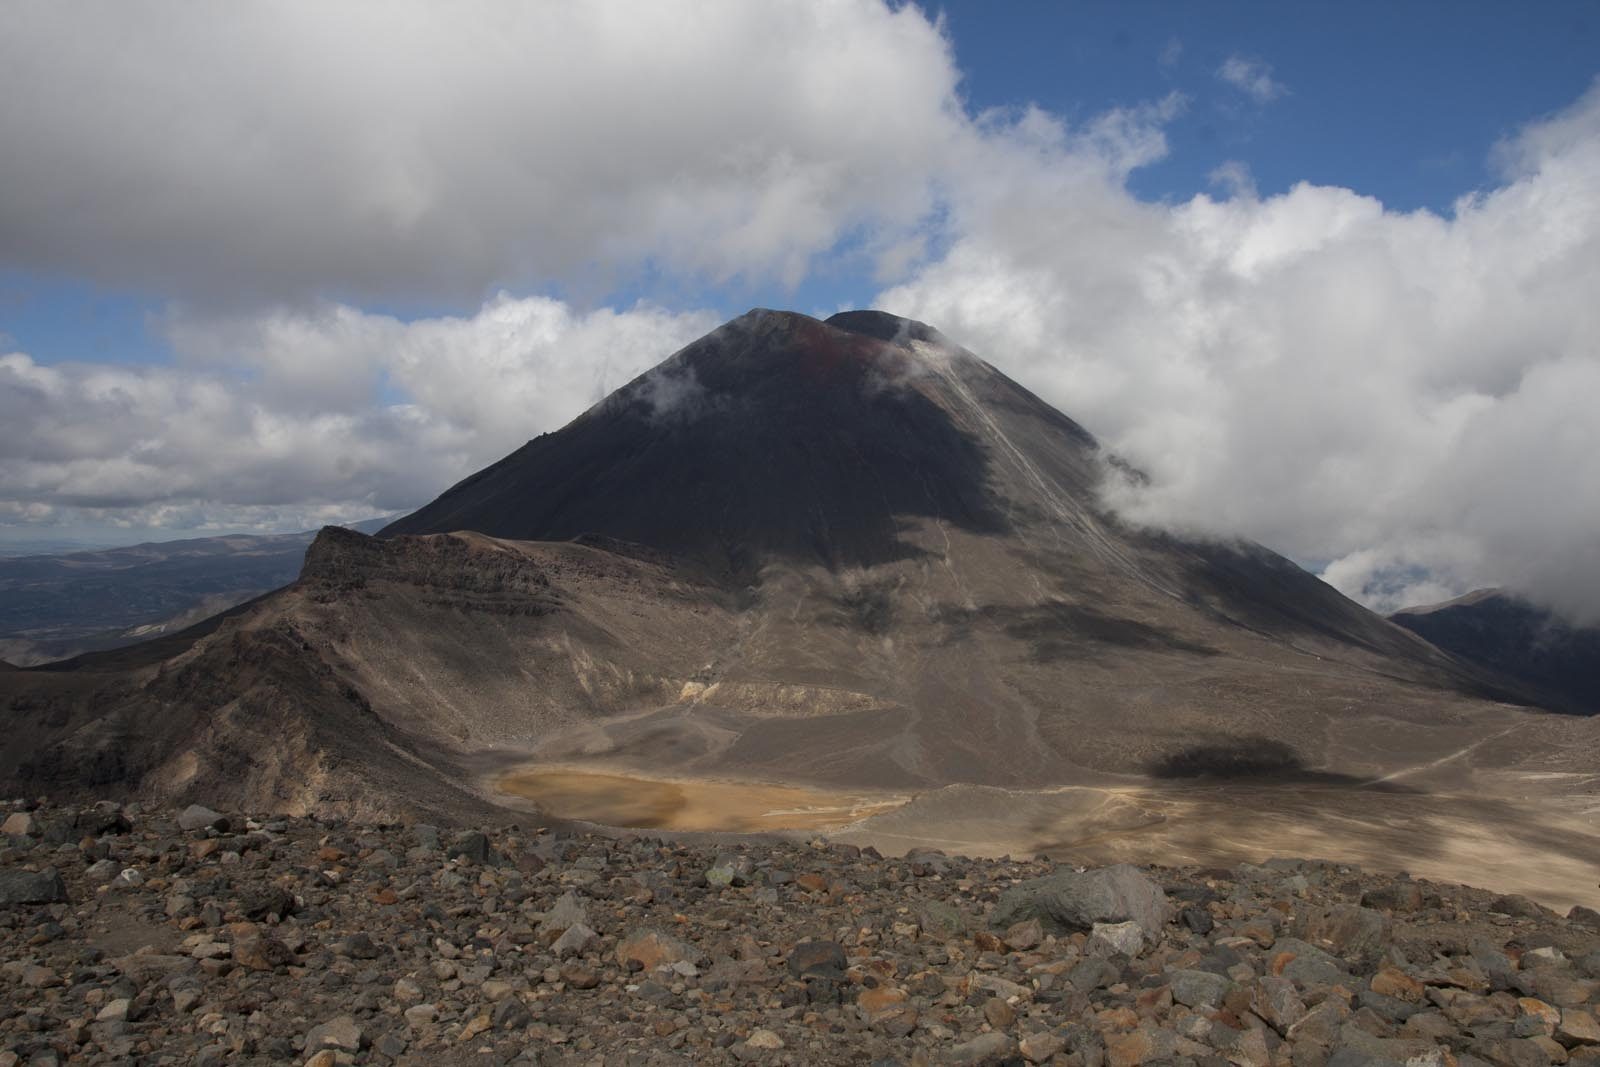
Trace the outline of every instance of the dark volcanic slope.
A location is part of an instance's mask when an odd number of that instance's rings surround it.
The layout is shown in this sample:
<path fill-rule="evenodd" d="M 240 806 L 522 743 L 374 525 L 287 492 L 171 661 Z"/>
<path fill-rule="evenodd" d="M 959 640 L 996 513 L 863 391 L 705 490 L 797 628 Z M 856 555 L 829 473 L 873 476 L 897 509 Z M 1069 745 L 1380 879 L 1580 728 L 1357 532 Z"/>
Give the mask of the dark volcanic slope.
<path fill-rule="evenodd" d="M 386 528 L 384 535 L 469 529 L 520 540 L 564 540 L 586 533 L 599 533 L 692 556 L 747 576 L 773 555 L 832 566 L 869 565 L 903 557 L 910 549 L 896 534 L 906 518 L 933 517 L 972 531 L 1002 534 L 1009 525 L 985 485 L 987 459 L 971 431 L 950 417 L 951 389 L 977 380 L 999 388 L 996 402 L 1044 410 L 1043 404 L 967 355 L 951 358 L 952 383 L 939 382 L 908 350 L 801 316 L 761 311 L 734 320 L 633 382 L 557 433 L 547 434 L 459 484 L 424 509 Z M 1070 478 L 1074 489 L 1088 490 L 1095 478 L 1088 435 L 1058 415 L 1055 428 L 1084 449 Z"/>
<path fill-rule="evenodd" d="M 1516 679 L 1530 686 L 1534 697 L 1546 707 L 1578 715 L 1600 715 L 1600 628 L 1573 626 L 1552 613 L 1510 593 L 1487 588 L 1439 605 L 1405 609 L 1390 616 L 1392 621 L 1469 662 Z"/>
<path fill-rule="evenodd" d="M 0 757 L 0 783 L 22 795 L 89 781 L 132 783 L 151 796 L 226 796 L 240 806 L 332 810 L 470 807 L 474 774 L 528 758 L 670 773 L 906 790 L 960 782 L 1021 787 L 1116 783 L 1212 771 L 1354 783 L 1428 767 L 1482 773 L 1533 766 L 1558 776 L 1598 755 L 1592 723 L 1522 713 L 1484 700 L 1494 683 L 1259 546 L 1194 543 L 1123 527 L 1096 502 L 1104 459 L 1091 435 L 991 367 L 924 326 L 870 311 L 816 319 L 760 310 L 682 350 L 558 432 L 540 437 L 374 539 L 330 529 L 311 547 L 302 580 L 148 660 L 84 658 L 70 670 L 5 672 L 0 687 L 13 744 Z"/>

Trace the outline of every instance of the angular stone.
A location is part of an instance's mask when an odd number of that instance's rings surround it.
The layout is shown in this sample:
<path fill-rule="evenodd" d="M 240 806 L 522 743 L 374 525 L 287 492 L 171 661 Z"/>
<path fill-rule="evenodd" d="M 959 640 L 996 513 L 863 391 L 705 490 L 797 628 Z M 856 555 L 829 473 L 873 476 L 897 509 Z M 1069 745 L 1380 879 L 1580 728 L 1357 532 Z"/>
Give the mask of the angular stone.
<path fill-rule="evenodd" d="M 583 955 L 598 937 L 595 931 L 579 921 L 568 927 L 552 945 L 551 948 L 557 959 Z"/>
<path fill-rule="evenodd" d="M 1025 951 L 1036 947 L 1043 942 L 1045 935 L 1042 924 L 1036 919 L 1029 919 L 1012 925 L 1004 932 L 1003 939 L 1006 945 L 1013 951 Z"/>
<path fill-rule="evenodd" d="M 1389 921 L 1383 914 L 1370 908 L 1341 904 L 1310 912 L 1300 924 L 1299 936 L 1310 943 L 1329 946 L 1334 954 L 1345 957 L 1370 957 L 1379 954 L 1388 941 Z"/>
<path fill-rule="evenodd" d="M 132 1001 L 127 998 L 117 998 L 106 1003 L 95 1016 L 97 1022 L 123 1022 L 127 1021 Z"/>
<path fill-rule="evenodd" d="M 392 1060 L 396 1060 L 404 1054 L 409 1046 L 409 1042 L 406 1037 L 397 1031 L 392 1030 L 379 1038 L 375 1044 L 376 1051 Z"/>
<path fill-rule="evenodd" d="M 1284 1034 L 1304 1017 L 1307 1009 L 1291 980 L 1269 975 L 1259 979 L 1252 994 L 1251 1009 L 1280 1034 Z"/>
<path fill-rule="evenodd" d="M 1187 969 L 1169 971 L 1165 976 L 1169 984 L 1174 1001 L 1191 1008 L 1213 1008 L 1220 1005 L 1232 983 L 1227 977 L 1206 971 Z"/>
<path fill-rule="evenodd" d="M 1096 923 L 1136 922 L 1149 939 L 1158 939 L 1168 919 L 1169 905 L 1162 887 L 1137 867 L 1121 864 L 1083 871 L 1067 869 L 1011 887 L 1003 893 L 989 916 L 990 926 L 1003 929 L 1030 918 L 1038 918 L 1048 931 L 1063 932 L 1089 929 Z"/>
<path fill-rule="evenodd" d="M 909 996 L 904 989 L 886 985 L 880 985 L 874 988 L 864 989 L 859 995 L 856 1002 L 857 1009 L 868 1022 L 874 1022 L 886 1015 L 897 1010 L 908 1002 Z"/>
<path fill-rule="evenodd" d="M 1410 881 L 1400 880 L 1367 892 L 1361 897 L 1361 904 L 1365 907 L 1407 913 L 1419 911 L 1425 906 L 1425 897 L 1421 887 Z"/>
<path fill-rule="evenodd" d="M 1545 1050 L 1532 1039 L 1518 1038 L 1487 1038 L 1475 1042 L 1469 1047 L 1473 1053 L 1497 1067 L 1548 1067 L 1551 1061 Z"/>
<path fill-rule="evenodd" d="M 26 964 L 21 969 L 19 976 L 21 983 L 29 987 L 39 989 L 59 987 L 64 984 L 63 979 L 53 969 L 35 964 Z"/>
<path fill-rule="evenodd" d="M 1006 1000 L 1020 1000 L 1032 997 L 1032 988 L 989 973 L 974 972 L 967 980 L 968 993 L 986 992 Z"/>
<path fill-rule="evenodd" d="M 34 834 L 38 823 L 32 814 L 24 812 L 14 812 L 6 818 L 4 822 L 0 824 L 0 834 L 19 836 L 28 836 Z"/>
<path fill-rule="evenodd" d="M 992 1032 L 946 1049 L 941 1059 L 943 1063 L 954 1065 L 975 1065 L 1009 1056 L 1015 1047 L 1015 1041 L 1008 1035 L 997 1032 Z"/>
<path fill-rule="evenodd" d="M 621 965 L 626 966 L 631 961 L 636 961 L 646 971 L 652 971 L 663 964 L 671 964 L 683 960 L 692 960 L 696 954 L 695 950 L 684 942 L 658 931 L 648 930 L 633 935 L 621 941 L 616 948 L 616 958 Z"/>
<path fill-rule="evenodd" d="M 68 898 L 66 887 L 59 873 L 52 868 L 39 872 L 9 869 L 0 871 L 0 907 L 12 907 L 22 905 L 66 902 Z"/>
<path fill-rule="evenodd" d="M 1375 1060 L 1403 1064 L 1407 1067 L 1453 1067 L 1453 1057 L 1449 1049 L 1440 1047 L 1430 1040 L 1378 1037 L 1362 1029 L 1353 1018 L 1351 1022 L 1344 1025 L 1340 1030 L 1337 1041 L 1341 1051 L 1352 1051 Z"/>
<path fill-rule="evenodd" d="M 1422 1001 L 1426 991 L 1424 984 L 1394 967 L 1385 965 L 1370 979 L 1369 988 L 1379 995 L 1415 1003 Z"/>
<path fill-rule="evenodd" d="M 281 919 L 295 911 L 297 905 L 294 895 L 282 887 L 275 885 L 255 886 L 241 894 L 239 912 L 252 921 L 263 921 L 270 918 Z"/>
<path fill-rule="evenodd" d="M 1250 1028 L 1241 1032 L 1229 1042 L 1225 1050 L 1229 1062 L 1239 1067 L 1269 1067 L 1272 1061 L 1264 1032 L 1258 1028 Z"/>
<path fill-rule="evenodd" d="M 576 924 L 588 924 L 589 920 L 586 910 L 575 893 L 570 890 L 562 895 L 546 914 L 540 925 L 540 932 L 559 933 Z"/>
<path fill-rule="evenodd" d="M 166 979 L 179 974 L 191 973 L 196 969 L 197 963 L 192 957 L 145 952 L 112 959 L 108 961 L 114 969 L 137 985 L 156 979 Z"/>
<path fill-rule="evenodd" d="M 1019 1043 L 1019 1051 L 1025 1060 L 1034 1064 L 1046 1063 L 1066 1048 L 1065 1038 L 1046 1030 L 1023 1037 Z"/>
<path fill-rule="evenodd" d="M 797 944 L 788 957 L 786 965 L 790 974 L 798 978 L 816 975 L 833 978 L 842 977 L 846 964 L 846 957 L 842 946 L 833 941 L 808 941 Z"/>
<path fill-rule="evenodd" d="M 1105 1055 L 1107 1067 L 1136 1067 L 1152 1060 L 1169 1060 L 1176 1055 L 1180 1038 L 1176 1033 L 1145 1024 L 1130 1032 L 1106 1040 Z"/>
<path fill-rule="evenodd" d="M 95 884 L 109 884 L 120 872 L 121 866 L 115 861 L 108 858 L 99 860 L 89 866 L 85 872 L 86 879 Z"/>
<path fill-rule="evenodd" d="M 786 1047 L 785 1043 L 779 1035 L 769 1029 L 755 1029 L 744 1042 L 749 1048 L 764 1050 L 777 1050 Z"/>
<path fill-rule="evenodd" d="M 795 884 L 809 892 L 820 894 L 826 892 L 829 887 L 828 879 L 819 874 L 807 872 L 796 877 Z"/>
<path fill-rule="evenodd" d="M 230 824 L 229 819 L 224 815 L 202 805 L 195 804 L 190 806 L 178 815 L 177 822 L 181 829 L 189 832 L 207 829 L 229 830 Z"/>
<path fill-rule="evenodd" d="M 704 876 L 708 885 L 715 887 L 736 887 L 748 885 L 753 864 L 748 856 L 737 854 L 725 854 L 718 857 L 710 868 L 706 870 Z"/>
<path fill-rule="evenodd" d="M 1554 1032 L 1555 1039 L 1566 1048 L 1600 1045 L 1600 1020 L 1586 1008 L 1574 1007 L 1562 1010 L 1560 1021 Z"/>
<path fill-rule="evenodd" d="M 1293 938 L 1281 938 L 1275 941 L 1272 966 L 1273 971 L 1305 988 L 1320 985 L 1332 985 L 1350 981 L 1343 962 L 1328 952 L 1310 943 Z"/>
<path fill-rule="evenodd" d="M 1112 985 L 1119 977 L 1119 970 L 1100 958 L 1090 958 L 1079 963 L 1068 972 L 1067 980 L 1076 989 L 1086 993 Z"/>
<path fill-rule="evenodd" d="M 476 865 L 483 866 L 498 862 L 498 857 L 491 848 L 487 835 L 480 831 L 470 830 L 461 833 L 456 836 L 446 851 L 446 857 L 450 859 L 463 858 Z"/>
<path fill-rule="evenodd" d="M 1327 1048 L 1337 1039 L 1342 1025 L 1349 1014 L 1349 1009 L 1343 1001 L 1335 997 L 1330 997 L 1309 1010 L 1303 1017 L 1289 1028 L 1284 1037 L 1298 1045 L 1302 1043 Z"/>
<path fill-rule="evenodd" d="M 923 904 L 918 912 L 918 922 L 924 934 L 935 939 L 948 940 L 959 936 L 965 929 L 965 921 L 961 913 L 953 906 L 944 901 L 934 900 Z"/>
<path fill-rule="evenodd" d="M 1092 926 L 1090 936 L 1084 950 L 1087 955 L 1105 958 L 1120 954 L 1134 959 L 1143 951 L 1145 940 L 1144 933 L 1138 923 L 1130 921 L 1121 923 L 1096 923 Z"/>
<path fill-rule="evenodd" d="M 257 936 L 242 939 L 233 945 L 232 961 L 247 970 L 266 972 L 288 965 L 294 961 L 294 955 L 282 941 L 269 936 Z"/>
<path fill-rule="evenodd" d="M 122 869 L 109 885 L 113 890 L 130 891 L 142 888 L 146 880 L 142 872 L 135 868 L 130 867 Z"/>
<path fill-rule="evenodd" d="M 562 980 L 568 987 L 581 990 L 595 989 L 600 983 L 600 974 L 593 968 L 576 961 L 572 961 L 562 966 L 559 973 Z"/>
<path fill-rule="evenodd" d="M 998 997 L 993 997 L 984 1002 L 983 1011 L 985 1018 L 991 1026 L 998 1030 L 1009 1028 L 1015 1022 L 1016 1012 L 1006 1001 Z"/>
<path fill-rule="evenodd" d="M 310 1029 L 303 1046 L 305 1051 L 312 1052 L 328 1049 L 352 1053 L 358 1053 L 366 1044 L 366 1035 L 351 1015 L 341 1015 Z"/>
<path fill-rule="evenodd" d="M 1516 1021 L 1517 1029 L 1516 1037 L 1551 1036 L 1561 1022 L 1562 1014 L 1558 1008 L 1536 998 L 1525 997 L 1518 999 L 1519 1017 Z"/>
<path fill-rule="evenodd" d="M 498 1002 L 490 1015 L 493 1029 L 504 1031 L 522 1030 L 533 1023 L 533 1017 L 527 1006 L 519 998 L 509 997 Z"/>
<path fill-rule="evenodd" d="M 359 931 L 336 943 L 334 947 L 335 954 L 355 959 L 366 960 L 376 959 L 381 954 L 381 950 L 366 931 Z"/>
<path fill-rule="evenodd" d="M 1507 894 L 1495 898 L 1489 905 L 1489 910 L 1516 917 L 1535 919 L 1553 917 L 1555 913 L 1527 897 L 1519 894 Z"/>

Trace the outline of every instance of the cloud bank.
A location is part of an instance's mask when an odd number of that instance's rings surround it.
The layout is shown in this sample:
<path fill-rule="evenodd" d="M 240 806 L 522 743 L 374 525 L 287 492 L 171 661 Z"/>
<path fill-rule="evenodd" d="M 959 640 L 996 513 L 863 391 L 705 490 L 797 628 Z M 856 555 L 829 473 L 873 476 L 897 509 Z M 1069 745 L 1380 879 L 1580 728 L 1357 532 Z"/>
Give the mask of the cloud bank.
<path fill-rule="evenodd" d="M 1600 425 L 1592 412 L 1600 381 L 1600 88 L 1504 145 L 1505 185 L 1461 198 L 1448 219 L 1428 212 L 1398 213 L 1349 189 L 1302 185 L 1262 199 L 1245 184 L 1223 201 L 1203 195 L 1176 205 L 1141 204 L 1120 185 L 1062 159 L 1005 172 L 954 224 L 960 235 L 945 257 L 878 297 L 883 306 L 931 321 L 1081 419 L 1153 478 L 1147 489 L 1125 488 L 1112 499 L 1135 520 L 1217 534 L 1241 533 L 1306 561 L 1328 561 L 1327 578 L 1382 609 L 1503 582 L 1584 619 L 1600 617 Z"/>
<path fill-rule="evenodd" d="M 25 1 L 8 8 L 0 56 L 0 263 L 143 287 L 160 295 L 233 302 L 329 295 L 348 300 L 477 299 L 502 286 L 599 286 L 647 267 L 709 276 L 799 279 L 815 257 L 863 226 L 889 240 L 931 211 L 937 158 L 964 124 L 955 92 L 958 76 L 946 40 L 920 11 L 866 0 L 791 3 L 471 0 L 443 5 L 414 0 L 198 5 L 149 0 L 93 5 Z"/>

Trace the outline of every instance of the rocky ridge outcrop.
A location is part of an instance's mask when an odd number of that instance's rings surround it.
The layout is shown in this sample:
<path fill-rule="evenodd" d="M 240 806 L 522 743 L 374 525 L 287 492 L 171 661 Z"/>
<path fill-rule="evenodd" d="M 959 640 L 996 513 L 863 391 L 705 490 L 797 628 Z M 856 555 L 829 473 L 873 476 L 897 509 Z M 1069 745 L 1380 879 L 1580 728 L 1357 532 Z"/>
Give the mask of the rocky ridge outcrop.
<path fill-rule="evenodd" d="M 1600 1065 L 1600 914 L 1580 907 L 1564 918 L 1527 899 L 1286 858 L 1224 870 L 1121 867 L 1087 871 L 1043 861 L 974 860 L 927 851 L 896 858 L 823 842 L 709 842 L 503 829 L 460 830 L 102 805 L 85 809 L 14 807 L 4 812 L 0 856 L 0 1065 L 69 1063 L 546 1064 L 1050 1064 L 1089 1067 L 1171 1064 L 1186 1067 L 1519 1067 Z"/>

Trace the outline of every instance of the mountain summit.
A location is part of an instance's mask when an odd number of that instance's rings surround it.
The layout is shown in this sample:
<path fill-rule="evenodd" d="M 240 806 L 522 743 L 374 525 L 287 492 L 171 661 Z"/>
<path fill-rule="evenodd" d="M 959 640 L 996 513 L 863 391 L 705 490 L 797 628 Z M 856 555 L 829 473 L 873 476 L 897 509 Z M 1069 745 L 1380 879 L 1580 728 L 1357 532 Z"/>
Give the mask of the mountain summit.
<path fill-rule="evenodd" d="M 1061 500 L 1089 500 L 1099 476 L 1097 446 L 1090 435 L 990 367 L 920 323 L 877 312 L 846 312 L 823 322 L 795 313 L 756 310 L 731 321 L 614 393 L 563 429 L 540 437 L 383 531 L 387 535 L 472 530 L 517 540 L 564 540 L 589 533 L 642 543 L 748 577 L 773 558 L 837 568 L 882 564 L 920 551 L 901 535 L 908 523 L 941 523 L 964 531 L 1003 536 L 1027 518 L 1016 507 L 1047 479 Z M 1019 464 L 1012 436 L 1048 468 L 1039 473 Z"/>

